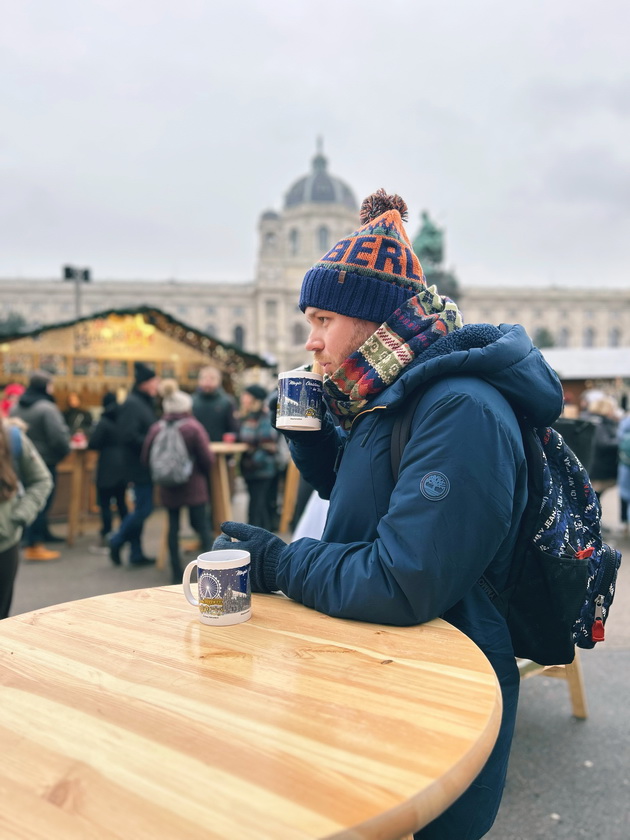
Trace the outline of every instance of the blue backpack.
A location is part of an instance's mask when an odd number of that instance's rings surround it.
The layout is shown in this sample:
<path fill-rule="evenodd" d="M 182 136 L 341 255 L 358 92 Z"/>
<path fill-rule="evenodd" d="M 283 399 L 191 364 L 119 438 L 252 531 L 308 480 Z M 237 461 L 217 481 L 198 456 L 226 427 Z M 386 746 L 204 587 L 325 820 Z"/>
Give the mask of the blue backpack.
<path fill-rule="evenodd" d="M 499 592 L 490 580 L 490 569 L 477 581 L 506 618 L 516 657 L 532 660 L 542 665 L 568 664 L 574 660 L 575 645 L 581 648 L 593 648 L 597 642 L 604 641 L 604 627 L 614 595 L 621 554 L 602 541 L 600 505 L 586 470 L 558 432 L 550 427 L 535 429 L 524 416 L 519 418 L 528 468 L 528 499 L 522 519 L 506 587 Z M 413 415 L 428 383 L 424 383 L 408 400 L 398 415 L 392 432 L 391 457 L 393 476 L 397 477 L 403 450 L 408 439 Z"/>

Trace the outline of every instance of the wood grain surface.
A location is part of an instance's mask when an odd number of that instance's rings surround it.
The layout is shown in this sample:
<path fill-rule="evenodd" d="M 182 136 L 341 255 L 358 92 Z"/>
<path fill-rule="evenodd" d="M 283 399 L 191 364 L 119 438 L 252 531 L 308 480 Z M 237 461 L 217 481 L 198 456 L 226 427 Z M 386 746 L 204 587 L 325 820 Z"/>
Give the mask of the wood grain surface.
<path fill-rule="evenodd" d="M 497 681 L 485 657 L 463 634 L 441 620 L 408 629 L 333 619 L 278 596 L 253 595 L 253 619 L 227 628 L 203 626 L 183 597 L 181 585 L 117 593 L 55 606 L 0 621 L 0 837 L 13 840 L 45 838 L 150 840 L 280 839 L 395 840 L 433 819 L 469 785 L 491 751 L 500 723 L 501 701 Z"/>

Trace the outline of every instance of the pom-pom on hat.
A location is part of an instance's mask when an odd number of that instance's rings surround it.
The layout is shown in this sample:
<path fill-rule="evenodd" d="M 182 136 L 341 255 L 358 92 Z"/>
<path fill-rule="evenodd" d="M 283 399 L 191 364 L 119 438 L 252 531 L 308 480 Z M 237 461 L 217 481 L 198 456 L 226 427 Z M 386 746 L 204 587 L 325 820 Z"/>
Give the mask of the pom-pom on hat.
<path fill-rule="evenodd" d="M 141 384 L 155 377 L 156 375 L 155 371 L 147 365 L 139 360 L 134 363 L 134 379 L 136 384 Z"/>
<path fill-rule="evenodd" d="M 342 239 L 331 249 L 306 273 L 302 285 L 299 305 L 302 312 L 309 306 L 381 324 L 408 299 L 427 287 L 422 269 L 403 225 L 407 218 L 407 206 L 401 196 L 388 194 L 381 188 L 363 201 L 360 213 L 361 226 L 357 231 Z"/>
<path fill-rule="evenodd" d="M 172 379 L 162 380 L 160 387 L 160 393 L 162 397 L 162 406 L 165 414 L 186 414 L 192 412 L 192 398 L 190 394 L 180 390 L 176 381 Z"/>

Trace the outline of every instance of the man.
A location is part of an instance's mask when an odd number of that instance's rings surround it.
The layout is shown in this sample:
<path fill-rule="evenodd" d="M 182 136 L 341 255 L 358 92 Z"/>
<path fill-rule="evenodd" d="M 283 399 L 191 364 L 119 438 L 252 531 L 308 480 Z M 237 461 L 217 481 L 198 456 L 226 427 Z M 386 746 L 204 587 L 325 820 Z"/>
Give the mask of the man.
<path fill-rule="evenodd" d="M 235 404 L 221 386 L 221 373 L 215 366 L 206 366 L 199 371 L 198 380 L 198 388 L 193 397 L 193 414 L 205 428 L 211 441 L 222 441 L 224 433 L 235 433 L 237 429 L 237 424 L 234 414 Z"/>
<path fill-rule="evenodd" d="M 331 505 L 321 540 L 303 539 L 288 545 L 271 533 L 239 523 L 225 523 L 216 544 L 250 551 L 252 586 L 259 591 L 280 591 L 308 606 L 334 616 L 398 625 L 414 625 L 442 616 L 467 634 L 486 654 L 498 675 L 503 695 L 503 718 L 498 740 L 488 762 L 474 783 L 447 811 L 415 835 L 416 840 L 477 840 L 490 829 L 500 803 L 515 719 L 519 678 L 506 622 L 477 582 L 483 573 L 500 590 L 505 583 L 527 495 L 527 471 L 520 429 L 512 406 L 525 411 L 536 425 L 550 425 L 563 407 L 560 382 L 520 326 L 463 325 L 456 305 L 426 286 L 421 267 L 403 227 L 407 207 L 399 196 L 387 196 L 382 190 L 365 200 L 361 209 L 362 228 L 342 240 L 305 274 L 299 301 L 311 328 L 306 347 L 323 368 L 327 409 L 320 432 L 284 432 L 301 473 Z M 425 389 L 415 414 L 396 481 L 390 465 L 391 433 L 396 415 L 413 392 L 422 385 Z"/>
<path fill-rule="evenodd" d="M 133 483 L 134 493 L 134 509 L 124 517 L 117 532 L 110 535 L 108 540 L 111 560 L 116 565 L 121 565 L 121 549 L 128 541 L 130 545 L 129 565 L 134 566 L 153 564 L 155 559 L 144 555 L 141 544 L 143 525 L 153 510 L 153 486 L 149 467 L 142 462 L 141 455 L 144 441 L 150 427 L 157 420 L 154 406 L 154 402 L 158 392 L 159 380 L 154 371 L 143 362 L 134 362 L 134 385 L 126 400 L 119 408 L 117 420 L 120 435 L 119 440 L 124 452 L 126 468 L 125 481 Z"/>
<path fill-rule="evenodd" d="M 67 425 L 53 398 L 54 386 L 52 376 L 44 371 L 36 371 L 31 376 L 28 387 L 11 410 L 11 416 L 20 418 L 26 425 L 26 432 L 48 468 L 52 478 L 52 486 L 46 502 L 31 525 L 26 528 L 24 534 L 25 548 L 23 554 L 24 560 L 37 561 L 49 561 L 59 558 L 60 552 L 46 548 L 45 542 L 62 542 L 63 538 L 54 536 L 50 531 L 48 521 L 48 512 L 53 502 L 56 488 L 56 467 L 70 451 L 70 433 Z"/>

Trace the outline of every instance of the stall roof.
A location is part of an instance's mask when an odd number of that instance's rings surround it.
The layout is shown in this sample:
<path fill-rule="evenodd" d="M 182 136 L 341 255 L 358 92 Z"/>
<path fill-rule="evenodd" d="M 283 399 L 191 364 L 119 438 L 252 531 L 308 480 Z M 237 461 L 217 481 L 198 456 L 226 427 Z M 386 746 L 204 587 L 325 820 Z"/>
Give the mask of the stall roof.
<path fill-rule="evenodd" d="M 19 339 L 37 337 L 43 333 L 74 326 L 82 323 L 105 318 L 109 316 L 141 315 L 147 323 L 174 339 L 204 353 L 213 355 L 227 368 L 243 368 L 258 367 L 269 368 L 273 366 L 270 362 L 255 354 L 246 352 L 235 345 L 226 343 L 183 322 L 155 307 L 142 306 L 135 308 L 112 309 L 95 312 L 89 315 L 62 322 L 46 324 L 32 330 L 1 336 L 0 342 L 7 343 Z"/>
<path fill-rule="evenodd" d="M 549 348 L 541 349 L 542 354 L 561 379 L 568 380 L 601 379 L 630 378 L 630 347 L 618 347 L 616 348 Z"/>

